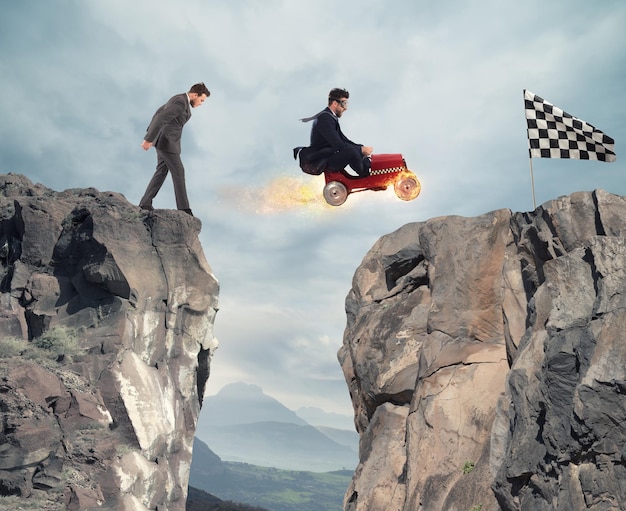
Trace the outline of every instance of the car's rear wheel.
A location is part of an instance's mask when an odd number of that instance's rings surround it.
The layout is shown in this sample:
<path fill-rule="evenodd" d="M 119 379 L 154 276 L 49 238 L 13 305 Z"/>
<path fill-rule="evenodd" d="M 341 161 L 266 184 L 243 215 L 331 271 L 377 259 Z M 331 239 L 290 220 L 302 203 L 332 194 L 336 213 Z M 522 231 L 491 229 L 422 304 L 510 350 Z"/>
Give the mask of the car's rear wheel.
<path fill-rule="evenodd" d="M 337 181 L 331 181 L 325 185 L 323 192 L 324 197 L 327 203 L 333 206 L 339 206 L 345 202 L 348 196 L 348 192 L 346 186 L 341 183 Z"/>
<path fill-rule="evenodd" d="M 394 190 L 398 198 L 407 201 L 413 200 L 419 195 L 421 188 L 419 181 L 413 173 L 409 172 L 400 175 L 396 180 L 394 184 Z"/>

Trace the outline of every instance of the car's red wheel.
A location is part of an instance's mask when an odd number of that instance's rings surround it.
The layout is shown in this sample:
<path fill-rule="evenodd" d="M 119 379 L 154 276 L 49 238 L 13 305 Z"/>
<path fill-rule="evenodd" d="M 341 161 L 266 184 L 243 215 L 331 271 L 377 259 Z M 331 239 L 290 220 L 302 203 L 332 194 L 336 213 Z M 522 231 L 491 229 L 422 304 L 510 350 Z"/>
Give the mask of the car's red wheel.
<path fill-rule="evenodd" d="M 421 190 L 420 182 L 412 172 L 406 172 L 397 177 L 394 186 L 394 190 L 397 196 L 398 197 L 403 200 L 408 201 L 415 199 L 419 194 Z"/>
<path fill-rule="evenodd" d="M 339 206 L 345 202 L 348 196 L 348 192 L 346 186 L 341 183 L 337 181 L 331 181 L 324 186 L 323 193 L 324 197 L 327 203 L 333 206 Z"/>

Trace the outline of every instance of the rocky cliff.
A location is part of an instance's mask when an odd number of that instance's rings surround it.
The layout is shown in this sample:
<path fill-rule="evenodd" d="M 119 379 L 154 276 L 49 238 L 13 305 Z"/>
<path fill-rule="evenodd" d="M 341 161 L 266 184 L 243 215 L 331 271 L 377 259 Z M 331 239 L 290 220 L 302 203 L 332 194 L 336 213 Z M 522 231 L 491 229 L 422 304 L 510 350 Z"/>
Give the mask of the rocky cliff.
<path fill-rule="evenodd" d="M 356 272 L 346 303 L 348 321 L 339 357 L 352 397 L 360 440 L 360 462 L 344 501 L 345 511 L 522 511 L 626 510 L 626 198 L 600 191 L 579 193 L 548 202 L 530 214 L 498 210 L 475 218 L 445 217 L 409 224 L 377 241 Z"/>
<path fill-rule="evenodd" d="M 217 307 L 218 285 L 199 245 L 200 221 L 181 212 L 161 210 L 148 214 L 127 202 L 119 193 L 101 193 L 93 189 L 55 192 L 20 175 L 0 175 L 0 293 L 0 405 L 2 412 L 0 442 L 0 507 L 14 510 L 28 502 L 29 509 L 92 509 L 184 511 L 194 434 L 212 354 L 217 345 L 213 335 L 213 322 Z"/>

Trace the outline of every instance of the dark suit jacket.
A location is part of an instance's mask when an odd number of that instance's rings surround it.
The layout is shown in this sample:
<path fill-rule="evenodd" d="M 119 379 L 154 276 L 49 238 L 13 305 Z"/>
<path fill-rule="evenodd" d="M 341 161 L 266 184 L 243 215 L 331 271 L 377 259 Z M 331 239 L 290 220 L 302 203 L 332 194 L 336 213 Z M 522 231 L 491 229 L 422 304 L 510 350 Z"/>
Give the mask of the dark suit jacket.
<path fill-rule="evenodd" d="M 187 94 L 183 93 L 174 96 L 165 104 L 156 111 L 147 129 L 146 135 L 144 139 L 148 142 L 153 142 L 156 149 L 161 151 L 180 154 L 181 150 L 181 143 L 182 131 L 184 124 L 188 121 L 191 116 L 191 109 Z"/>
<path fill-rule="evenodd" d="M 310 146 L 302 149 L 300 152 L 300 157 L 301 167 L 306 166 L 322 166 L 331 155 L 349 147 L 356 147 L 360 153 L 361 145 L 353 142 L 342 133 L 338 119 L 328 107 L 315 116 L 314 123 L 311 130 Z"/>

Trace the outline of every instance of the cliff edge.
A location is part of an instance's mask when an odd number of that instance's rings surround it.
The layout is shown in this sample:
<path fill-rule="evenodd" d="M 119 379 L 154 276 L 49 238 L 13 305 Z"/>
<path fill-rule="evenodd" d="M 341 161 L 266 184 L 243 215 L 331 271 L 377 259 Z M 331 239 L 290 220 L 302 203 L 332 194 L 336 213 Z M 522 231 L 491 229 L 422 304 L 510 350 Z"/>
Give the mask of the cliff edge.
<path fill-rule="evenodd" d="M 550 201 L 528 214 L 499 210 L 475 218 L 443 217 L 407 225 L 379 240 L 361 262 L 346 300 L 347 322 L 343 345 L 338 355 L 351 393 L 360 440 L 360 461 L 344 502 L 345 511 L 534 511 L 611 510 L 626 509 L 626 224 L 626 198 L 598 190 L 578 193 Z"/>
<path fill-rule="evenodd" d="M 128 203 L 122 195 L 90 189 L 55 192 L 20 175 L 0 175 L 0 259 L 1 267 L 0 342 L 0 405 L 3 409 L 0 448 L 0 494 L 7 505 L 29 502 L 38 509 L 57 510 L 113 509 L 120 511 L 156 510 L 184 511 L 195 428 L 208 375 L 211 356 L 217 345 L 212 332 L 219 288 L 198 241 L 200 221 L 181 212 L 161 210 L 149 214 Z"/>

